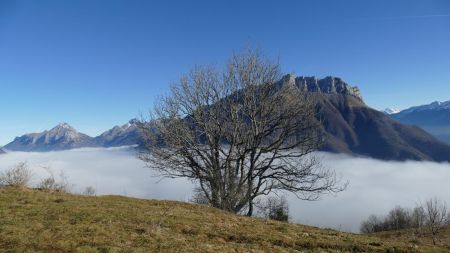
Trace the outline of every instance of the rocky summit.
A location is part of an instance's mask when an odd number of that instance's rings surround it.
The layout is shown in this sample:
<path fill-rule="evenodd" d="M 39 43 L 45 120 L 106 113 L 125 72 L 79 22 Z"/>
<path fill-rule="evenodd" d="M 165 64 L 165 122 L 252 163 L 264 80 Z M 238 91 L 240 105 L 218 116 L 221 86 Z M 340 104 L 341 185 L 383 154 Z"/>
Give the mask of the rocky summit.
<path fill-rule="evenodd" d="M 141 145 L 143 142 L 143 138 L 141 134 L 140 130 L 137 125 L 137 120 L 132 118 L 128 123 L 121 126 L 116 126 L 111 129 L 106 131 L 99 136 L 95 137 L 95 140 L 98 145 L 105 147 L 122 146 L 137 145 Z"/>
<path fill-rule="evenodd" d="M 16 137 L 13 141 L 5 146 L 5 149 L 13 151 L 50 151 L 61 150 L 85 147 L 91 147 L 96 145 L 93 139 L 87 135 L 77 132 L 73 127 L 66 123 L 61 123 L 50 130 L 39 133 L 34 133 L 26 134 L 20 137 Z"/>
<path fill-rule="evenodd" d="M 292 74 L 288 74 L 283 77 L 281 81 L 282 83 L 297 86 L 301 91 L 315 92 L 329 94 L 334 94 L 349 95 L 363 101 L 361 93 L 358 87 L 354 87 L 350 85 L 338 77 L 327 76 L 327 77 L 321 79 L 313 76 L 309 77 L 303 76 L 296 77 Z"/>

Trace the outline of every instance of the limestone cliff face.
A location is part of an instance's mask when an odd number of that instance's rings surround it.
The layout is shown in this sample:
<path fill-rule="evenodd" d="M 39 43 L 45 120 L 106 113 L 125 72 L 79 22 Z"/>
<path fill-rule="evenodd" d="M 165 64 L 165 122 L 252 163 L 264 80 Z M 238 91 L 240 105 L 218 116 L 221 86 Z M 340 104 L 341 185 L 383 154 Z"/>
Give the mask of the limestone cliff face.
<path fill-rule="evenodd" d="M 320 79 L 314 76 L 310 77 L 302 76 L 296 77 L 292 74 L 288 74 L 283 77 L 281 81 L 290 85 L 295 85 L 303 91 L 324 93 L 329 94 L 334 94 L 349 95 L 354 97 L 363 102 L 363 99 L 360 91 L 358 87 L 354 87 L 350 85 L 338 77 L 334 77 L 330 76 Z"/>

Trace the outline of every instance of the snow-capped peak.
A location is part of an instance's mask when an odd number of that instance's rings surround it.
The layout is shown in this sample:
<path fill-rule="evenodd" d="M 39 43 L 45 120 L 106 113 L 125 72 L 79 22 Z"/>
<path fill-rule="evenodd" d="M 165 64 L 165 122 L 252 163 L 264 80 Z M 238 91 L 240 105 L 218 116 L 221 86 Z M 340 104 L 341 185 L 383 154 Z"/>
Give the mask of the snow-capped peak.
<path fill-rule="evenodd" d="M 57 126 L 57 127 L 67 129 L 73 129 L 68 123 L 62 122 L 61 124 L 60 122 Z"/>
<path fill-rule="evenodd" d="M 450 109 L 450 101 L 442 102 L 436 101 L 426 105 L 416 106 L 409 108 L 400 112 L 404 113 L 408 113 L 420 111 L 431 110 L 441 110 Z"/>
<path fill-rule="evenodd" d="M 138 120 L 137 119 L 133 119 L 131 120 L 125 124 L 124 125 L 123 124 L 121 128 L 122 130 L 126 130 L 137 125 Z"/>
<path fill-rule="evenodd" d="M 44 131 L 41 135 L 45 135 L 46 143 L 51 141 L 53 140 L 57 140 L 62 138 L 66 138 L 68 140 L 74 140 L 79 138 L 80 136 L 76 129 L 75 129 L 67 123 L 64 123 L 64 122 L 59 124 L 53 128 L 49 131 Z"/>
<path fill-rule="evenodd" d="M 386 108 L 383 112 L 386 114 L 390 115 L 391 114 L 395 114 L 400 112 L 400 110 L 395 108 Z"/>
<path fill-rule="evenodd" d="M 56 126 L 49 131 L 47 131 L 53 133 L 58 132 L 77 132 L 74 128 L 67 123 L 63 122 L 64 123 L 61 123 Z"/>

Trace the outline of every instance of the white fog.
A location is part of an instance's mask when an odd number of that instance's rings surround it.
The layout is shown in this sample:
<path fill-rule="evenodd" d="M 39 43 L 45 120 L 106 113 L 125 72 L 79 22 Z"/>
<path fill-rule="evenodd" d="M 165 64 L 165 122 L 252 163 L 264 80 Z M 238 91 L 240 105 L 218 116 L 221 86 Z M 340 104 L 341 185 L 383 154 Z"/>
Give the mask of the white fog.
<path fill-rule="evenodd" d="M 430 197 L 436 196 L 450 203 L 450 163 L 420 162 L 413 161 L 399 162 L 392 162 L 324 153 L 319 153 L 325 166 L 336 171 L 342 178 L 350 183 L 347 189 L 336 196 L 325 195 L 318 201 L 310 202 L 299 200 L 292 196 L 287 194 L 292 221 L 316 226 L 333 228 L 345 231 L 358 232 L 360 222 L 371 214 L 383 215 L 396 205 L 408 207 L 413 207 L 418 203 Z M 88 186 L 94 187 L 98 195 L 115 194 L 142 198 L 159 199 L 166 199 L 188 201 L 191 196 L 193 184 L 185 179 L 161 179 L 141 162 L 129 148 L 111 148 L 107 149 L 89 148 L 76 150 L 40 153 L 13 152 L 0 156 L 0 171 L 4 171 L 20 162 L 26 162 L 33 171 L 33 179 L 35 184 L 42 178 L 48 175 L 44 167 L 50 167 L 56 176 L 63 172 L 71 185 L 71 192 L 81 192 Z"/>

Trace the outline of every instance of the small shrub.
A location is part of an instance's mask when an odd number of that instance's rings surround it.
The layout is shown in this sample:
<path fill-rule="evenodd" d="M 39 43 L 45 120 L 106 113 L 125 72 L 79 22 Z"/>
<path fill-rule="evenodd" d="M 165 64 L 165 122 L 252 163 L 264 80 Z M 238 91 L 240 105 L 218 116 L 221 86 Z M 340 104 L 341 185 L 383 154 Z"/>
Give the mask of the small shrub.
<path fill-rule="evenodd" d="M 258 207 L 263 215 L 265 217 L 272 220 L 282 221 L 287 222 L 289 219 L 289 210 L 287 200 L 283 197 L 268 197 L 267 199 L 258 205 Z"/>
<path fill-rule="evenodd" d="M 95 188 L 91 186 L 87 186 L 89 187 L 86 187 L 82 194 L 88 196 L 95 196 L 96 192 Z"/>
<path fill-rule="evenodd" d="M 412 229 L 420 229 L 423 223 L 423 211 L 419 206 L 414 209 L 409 209 L 397 206 L 390 211 L 386 216 L 378 217 L 374 215 L 369 216 L 367 220 L 363 221 L 360 228 L 360 232 L 365 234 L 383 231 L 391 231 L 414 228 Z"/>
<path fill-rule="evenodd" d="M 60 203 L 64 202 L 64 199 L 60 198 L 58 198 L 53 201 L 56 203 Z"/>
<path fill-rule="evenodd" d="M 372 215 L 366 220 L 362 222 L 360 230 L 363 234 L 385 231 L 391 231 L 407 229 L 413 229 L 414 240 L 417 240 L 417 238 L 425 235 L 425 231 L 430 233 L 433 244 L 437 244 L 440 238 L 439 237 L 442 231 L 450 222 L 450 212 L 448 211 L 446 202 L 435 198 L 433 198 L 426 201 L 426 203 L 413 209 L 407 209 L 398 206 L 391 210 L 387 216 L 379 217 Z"/>
<path fill-rule="evenodd" d="M 38 186 L 39 189 L 62 192 L 68 192 L 69 190 L 69 185 L 68 180 L 64 173 L 61 170 L 58 181 L 53 172 L 49 167 L 44 167 L 44 169 L 48 172 L 49 176 L 48 177 L 41 180 Z"/>
<path fill-rule="evenodd" d="M 23 162 L 18 164 L 14 167 L 2 173 L 0 173 L 0 186 L 26 187 L 27 187 L 32 177 L 32 173 L 27 164 Z"/>

